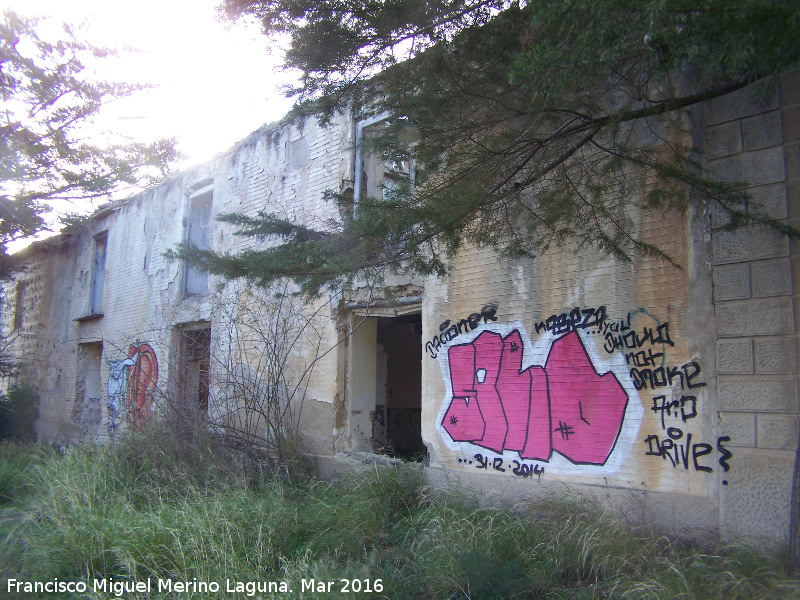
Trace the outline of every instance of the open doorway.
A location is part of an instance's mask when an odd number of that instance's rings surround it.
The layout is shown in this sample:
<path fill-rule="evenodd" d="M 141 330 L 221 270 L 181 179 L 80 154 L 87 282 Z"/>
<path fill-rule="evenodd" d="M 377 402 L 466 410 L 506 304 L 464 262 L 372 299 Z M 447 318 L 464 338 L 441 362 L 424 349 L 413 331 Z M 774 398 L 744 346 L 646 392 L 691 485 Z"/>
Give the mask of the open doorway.
<path fill-rule="evenodd" d="M 373 421 L 373 442 L 376 449 L 407 460 L 424 460 L 426 448 L 422 441 L 421 430 L 422 387 L 421 383 L 422 359 L 422 328 L 421 313 L 394 317 L 377 317 L 377 343 L 375 409 Z"/>
<path fill-rule="evenodd" d="M 209 374 L 211 335 L 210 323 L 197 323 L 178 328 L 178 356 L 179 396 L 178 400 L 183 410 L 187 410 L 191 414 L 196 414 L 203 417 L 207 416 L 209 397 Z"/>

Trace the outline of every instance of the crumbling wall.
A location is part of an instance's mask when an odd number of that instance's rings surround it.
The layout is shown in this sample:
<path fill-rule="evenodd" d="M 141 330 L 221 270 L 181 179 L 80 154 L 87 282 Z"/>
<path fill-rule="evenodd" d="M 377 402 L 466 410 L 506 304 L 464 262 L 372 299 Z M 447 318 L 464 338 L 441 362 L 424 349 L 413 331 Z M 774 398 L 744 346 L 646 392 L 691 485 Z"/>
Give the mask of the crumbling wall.
<path fill-rule="evenodd" d="M 164 253 L 186 237 L 192 195 L 198 191 L 213 190 L 210 230 L 211 246 L 217 250 L 242 249 L 251 244 L 275 242 L 242 239 L 233 235 L 233 228 L 214 219 L 223 212 L 240 212 L 254 216 L 258 211 L 281 213 L 291 220 L 318 226 L 336 210 L 323 201 L 323 190 L 345 188 L 351 168 L 351 128 L 344 122 L 326 130 L 311 121 L 262 128 L 227 153 L 133 197 L 102 208 L 85 223 L 64 234 L 26 249 L 18 260 L 29 268 L 18 273 L 5 289 L 13 297 L 17 284 L 24 286 L 24 313 L 19 315 L 13 350 L 28 361 L 24 376 L 40 390 L 42 408 L 37 428 L 41 440 L 71 441 L 86 436 L 102 440 L 129 426 L 140 425 L 157 411 L 157 399 L 168 403 L 177 390 L 168 383 L 178 375 L 180 359 L 173 332 L 192 323 L 208 322 L 215 329 L 214 299 L 226 295 L 224 282 L 211 277 L 206 294 L 190 295 L 185 291 L 185 269 L 179 262 L 166 260 Z M 304 411 L 303 425 L 315 434 L 328 428 L 328 443 L 316 444 L 321 452 L 330 452 L 332 421 L 315 403 L 330 404 L 335 394 L 336 356 L 329 356 L 306 373 L 297 409 Z M 289 365 L 290 376 L 303 376 L 317 344 L 335 345 L 337 334 L 336 323 L 327 318 L 315 335 L 300 335 L 293 350 L 299 359 Z M 93 272 L 97 240 L 104 239 L 105 261 L 104 278 L 98 279 Z M 103 280 L 102 313 L 90 304 L 92 281 Z M 14 329 L 14 312 L 5 303 L 5 325 Z M 323 315 L 331 315 L 331 302 L 309 308 Z"/>
<path fill-rule="evenodd" d="M 690 211 L 641 211 L 631 215 L 641 237 L 663 249 L 677 265 L 641 256 L 626 264 L 584 247 L 555 248 L 532 260 L 507 261 L 489 249 L 465 248 L 453 260 L 447 277 L 422 279 L 389 273 L 381 285 L 334 291 L 304 309 L 315 323 L 294 340 L 286 374 L 300 384 L 296 398 L 299 429 L 314 453 L 323 455 L 371 448 L 376 437 L 377 406 L 392 407 L 378 383 L 392 367 L 375 319 L 422 312 L 421 434 L 428 451 L 428 479 L 437 484 L 476 487 L 487 502 L 509 502 L 570 488 L 593 494 L 635 523 L 656 523 L 673 532 L 784 541 L 787 533 L 791 477 L 798 434 L 797 343 L 794 277 L 800 266 L 795 245 L 759 225 L 728 232 L 720 214 L 696 197 Z M 225 212 L 274 213 L 303 225 L 323 227 L 338 209 L 324 200 L 324 190 L 349 191 L 354 186 L 354 123 L 341 115 L 328 129 L 309 119 L 260 130 L 217 159 L 97 213 L 83 228 L 28 250 L 21 260 L 30 266 L 6 287 L 4 330 L 18 332 L 14 350 L 29 359 L 28 376 L 43 396 L 38 430 L 42 439 L 104 438 L 147 417 L 158 395 L 168 396 L 179 363 L 174 334 L 183 328 L 209 324 L 219 352 L 230 351 L 235 339 L 218 304 L 240 309 L 249 290 L 210 277 L 207 294 L 185 295 L 182 265 L 164 259 L 164 252 L 184 239 L 191 195 L 213 189 L 212 217 Z M 694 133 L 704 165 L 723 180 L 749 179 L 752 196 L 773 216 L 797 226 L 800 203 L 800 84 L 786 78 L 776 96 L 765 100 L 744 92 L 715 100 L 692 114 Z M 103 315 L 91 314 L 92 248 L 107 230 Z M 211 247 L 224 251 L 268 246 L 278 240 L 240 239 L 232 227 L 212 220 Z M 236 350 L 231 372 L 248 372 L 264 361 L 260 345 Z M 25 308 L 15 324 L 14 286 L 21 284 Z"/>

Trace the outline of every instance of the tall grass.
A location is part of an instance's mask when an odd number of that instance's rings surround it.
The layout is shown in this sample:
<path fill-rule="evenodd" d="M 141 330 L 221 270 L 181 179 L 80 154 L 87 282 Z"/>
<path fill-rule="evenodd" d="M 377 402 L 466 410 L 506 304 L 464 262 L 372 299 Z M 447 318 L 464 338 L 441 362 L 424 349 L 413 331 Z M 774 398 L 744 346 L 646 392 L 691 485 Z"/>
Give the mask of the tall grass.
<path fill-rule="evenodd" d="M 112 578 L 220 582 L 220 594 L 152 593 L 148 598 L 247 598 L 247 594 L 226 594 L 224 581 L 287 581 L 291 594 L 257 594 L 251 597 L 299 598 L 376 597 L 397 599 L 604 598 L 763 599 L 800 598 L 800 583 L 786 578 L 781 562 L 741 547 L 721 547 L 712 552 L 683 546 L 668 539 L 635 534 L 585 502 L 563 501 L 512 511 L 483 509 L 460 495 L 429 497 L 417 469 L 375 469 L 331 483 L 275 477 L 259 469 L 258 463 L 201 443 L 175 451 L 175 446 L 132 436 L 114 448 L 90 447 L 71 448 L 64 456 L 32 447 L 4 446 L 0 449 L 0 486 L 9 471 L 16 482 L 0 490 L 6 500 L 0 507 L 0 577 L 30 580 Z M 383 593 L 340 594 L 339 579 L 382 580 Z M 336 581 L 330 593 L 301 592 L 301 580 Z M 2 588 L 0 598 L 24 598 Z M 88 598 L 113 598 L 89 591 Z"/>
<path fill-rule="evenodd" d="M 46 449 L 38 446 L 22 444 L 17 442 L 7 441 L 0 443 L 0 504 L 10 503 L 23 494 L 25 488 L 31 484 L 30 474 L 32 467 L 41 460 Z"/>

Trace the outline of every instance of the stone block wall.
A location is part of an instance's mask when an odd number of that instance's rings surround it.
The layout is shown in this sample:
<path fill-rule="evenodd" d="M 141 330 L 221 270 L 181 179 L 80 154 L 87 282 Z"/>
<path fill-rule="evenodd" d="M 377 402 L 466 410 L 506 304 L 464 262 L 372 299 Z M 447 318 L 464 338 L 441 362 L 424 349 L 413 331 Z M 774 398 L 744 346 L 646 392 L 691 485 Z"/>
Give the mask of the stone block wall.
<path fill-rule="evenodd" d="M 735 469 L 720 475 L 720 532 L 729 537 L 787 539 L 791 485 L 798 434 L 797 335 L 796 290 L 792 279 L 797 266 L 796 245 L 773 229 L 754 223 L 735 230 L 724 229 L 729 219 L 715 207 L 712 217 L 713 298 L 716 318 L 717 400 L 720 434 L 729 437 L 736 454 Z M 712 177 L 731 183 L 746 182 L 746 191 L 759 210 L 771 217 L 788 223 L 800 204 L 797 148 L 800 141 L 798 81 L 785 78 L 780 88 L 769 93 L 750 87 L 705 104 L 705 160 Z"/>

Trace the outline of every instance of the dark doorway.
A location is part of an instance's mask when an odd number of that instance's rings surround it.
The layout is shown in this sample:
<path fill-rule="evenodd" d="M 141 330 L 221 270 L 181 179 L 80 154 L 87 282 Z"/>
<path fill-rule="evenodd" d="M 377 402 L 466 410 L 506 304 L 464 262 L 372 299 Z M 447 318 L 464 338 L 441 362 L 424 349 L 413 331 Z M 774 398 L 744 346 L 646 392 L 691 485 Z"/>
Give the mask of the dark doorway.
<path fill-rule="evenodd" d="M 198 411 L 200 415 L 204 415 L 208 412 L 209 392 L 209 374 L 211 331 L 210 326 L 206 324 L 200 324 L 185 328 L 180 331 L 180 372 L 181 400 L 187 407 Z"/>
<path fill-rule="evenodd" d="M 376 386 L 376 411 L 373 438 L 378 449 L 407 460 L 423 460 L 426 452 L 421 435 L 421 403 L 422 330 L 421 313 L 390 318 L 378 317 L 377 332 L 378 352 Z"/>

